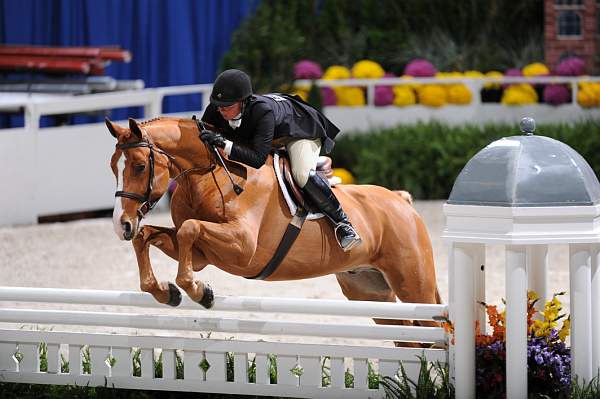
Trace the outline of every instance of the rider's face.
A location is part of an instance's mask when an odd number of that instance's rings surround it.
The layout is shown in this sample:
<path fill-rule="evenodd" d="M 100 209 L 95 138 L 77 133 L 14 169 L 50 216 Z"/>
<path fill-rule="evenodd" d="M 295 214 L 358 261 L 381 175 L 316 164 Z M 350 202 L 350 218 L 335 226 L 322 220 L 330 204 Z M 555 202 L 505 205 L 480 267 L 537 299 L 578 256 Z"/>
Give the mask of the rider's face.
<path fill-rule="evenodd" d="M 225 120 L 231 120 L 237 116 L 241 111 L 241 102 L 237 102 L 229 106 L 223 107 L 217 107 L 222 116 Z"/>

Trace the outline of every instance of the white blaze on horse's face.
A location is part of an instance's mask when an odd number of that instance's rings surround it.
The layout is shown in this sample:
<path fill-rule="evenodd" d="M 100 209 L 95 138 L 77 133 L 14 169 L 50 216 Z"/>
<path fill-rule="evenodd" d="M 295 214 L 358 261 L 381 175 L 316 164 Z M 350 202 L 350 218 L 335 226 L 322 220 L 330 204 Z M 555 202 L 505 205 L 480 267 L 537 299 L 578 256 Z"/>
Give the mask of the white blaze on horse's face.
<path fill-rule="evenodd" d="M 117 235 L 121 240 L 125 240 L 124 235 L 125 231 L 124 230 L 121 222 L 121 218 L 123 214 L 122 201 L 122 197 L 115 197 L 115 203 L 113 213 L 113 224 L 114 230 Z M 122 191 L 124 183 L 125 156 L 122 152 L 116 164 L 117 168 L 116 176 L 117 178 L 117 186 L 116 191 Z"/>

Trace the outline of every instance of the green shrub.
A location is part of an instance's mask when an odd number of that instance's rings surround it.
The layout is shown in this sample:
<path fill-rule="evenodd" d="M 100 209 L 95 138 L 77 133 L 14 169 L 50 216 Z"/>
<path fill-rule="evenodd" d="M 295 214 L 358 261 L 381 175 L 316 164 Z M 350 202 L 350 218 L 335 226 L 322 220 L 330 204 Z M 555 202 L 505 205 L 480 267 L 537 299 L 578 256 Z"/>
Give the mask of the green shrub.
<path fill-rule="evenodd" d="M 469 125 L 456 127 L 435 123 L 409 125 L 363 133 L 346 134 L 338 139 L 332 155 L 334 166 L 349 169 L 360 184 L 375 184 L 394 189 L 408 190 L 416 199 L 447 199 L 456 178 L 468 160 L 488 144 L 500 138 L 521 134 L 517 126 L 505 124 L 490 124 L 483 126 Z M 552 137 L 571 146 L 585 158 L 598 175 L 600 171 L 600 137 L 597 133 L 600 129 L 600 121 L 591 120 L 575 124 L 543 125 L 538 127 L 536 134 Z"/>
<path fill-rule="evenodd" d="M 335 64 L 350 66 L 362 59 L 370 59 L 381 64 L 386 71 L 401 74 L 406 64 L 414 58 L 428 58 L 439 70 L 505 70 L 543 59 L 543 0 L 525 0 L 517 2 L 510 0 L 456 0 L 408 1 L 386 0 L 262 0 L 254 14 L 245 19 L 232 38 L 232 46 L 222 60 L 221 69 L 240 68 L 251 74 L 256 92 L 283 90 L 291 81 L 293 64 L 302 59 L 311 59 L 325 68 Z"/>

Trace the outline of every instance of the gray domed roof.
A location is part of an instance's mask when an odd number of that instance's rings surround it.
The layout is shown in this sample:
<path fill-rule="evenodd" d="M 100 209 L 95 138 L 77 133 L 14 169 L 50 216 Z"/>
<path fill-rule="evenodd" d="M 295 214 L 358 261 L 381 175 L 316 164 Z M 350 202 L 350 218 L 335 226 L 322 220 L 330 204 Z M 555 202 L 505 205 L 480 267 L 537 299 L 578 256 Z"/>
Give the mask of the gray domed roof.
<path fill-rule="evenodd" d="M 452 204 L 519 207 L 546 206 L 588 206 L 600 203 L 600 184 L 595 174 L 585 159 L 569 146 L 559 141 L 543 136 L 524 135 L 503 138 L 490 144 L 474 156 L 466 165 L 457 178 L 447 203 Z"/>

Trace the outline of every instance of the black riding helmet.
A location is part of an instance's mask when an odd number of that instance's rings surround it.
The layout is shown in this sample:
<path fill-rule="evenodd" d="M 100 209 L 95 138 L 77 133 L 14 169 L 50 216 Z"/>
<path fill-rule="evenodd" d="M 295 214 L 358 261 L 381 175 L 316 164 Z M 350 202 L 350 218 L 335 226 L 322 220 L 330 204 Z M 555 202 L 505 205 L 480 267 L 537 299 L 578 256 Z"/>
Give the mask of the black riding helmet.
<path fill-rule="evenodd" d="M 244 72 L 237 69 L 228 69 L 221 73 L 215 80 L 210 98 L 210 103 L 218 107 L 227 107 L 239 101 L 243 101 L 252 94 L 252 87 L 250 77 Z"/>

